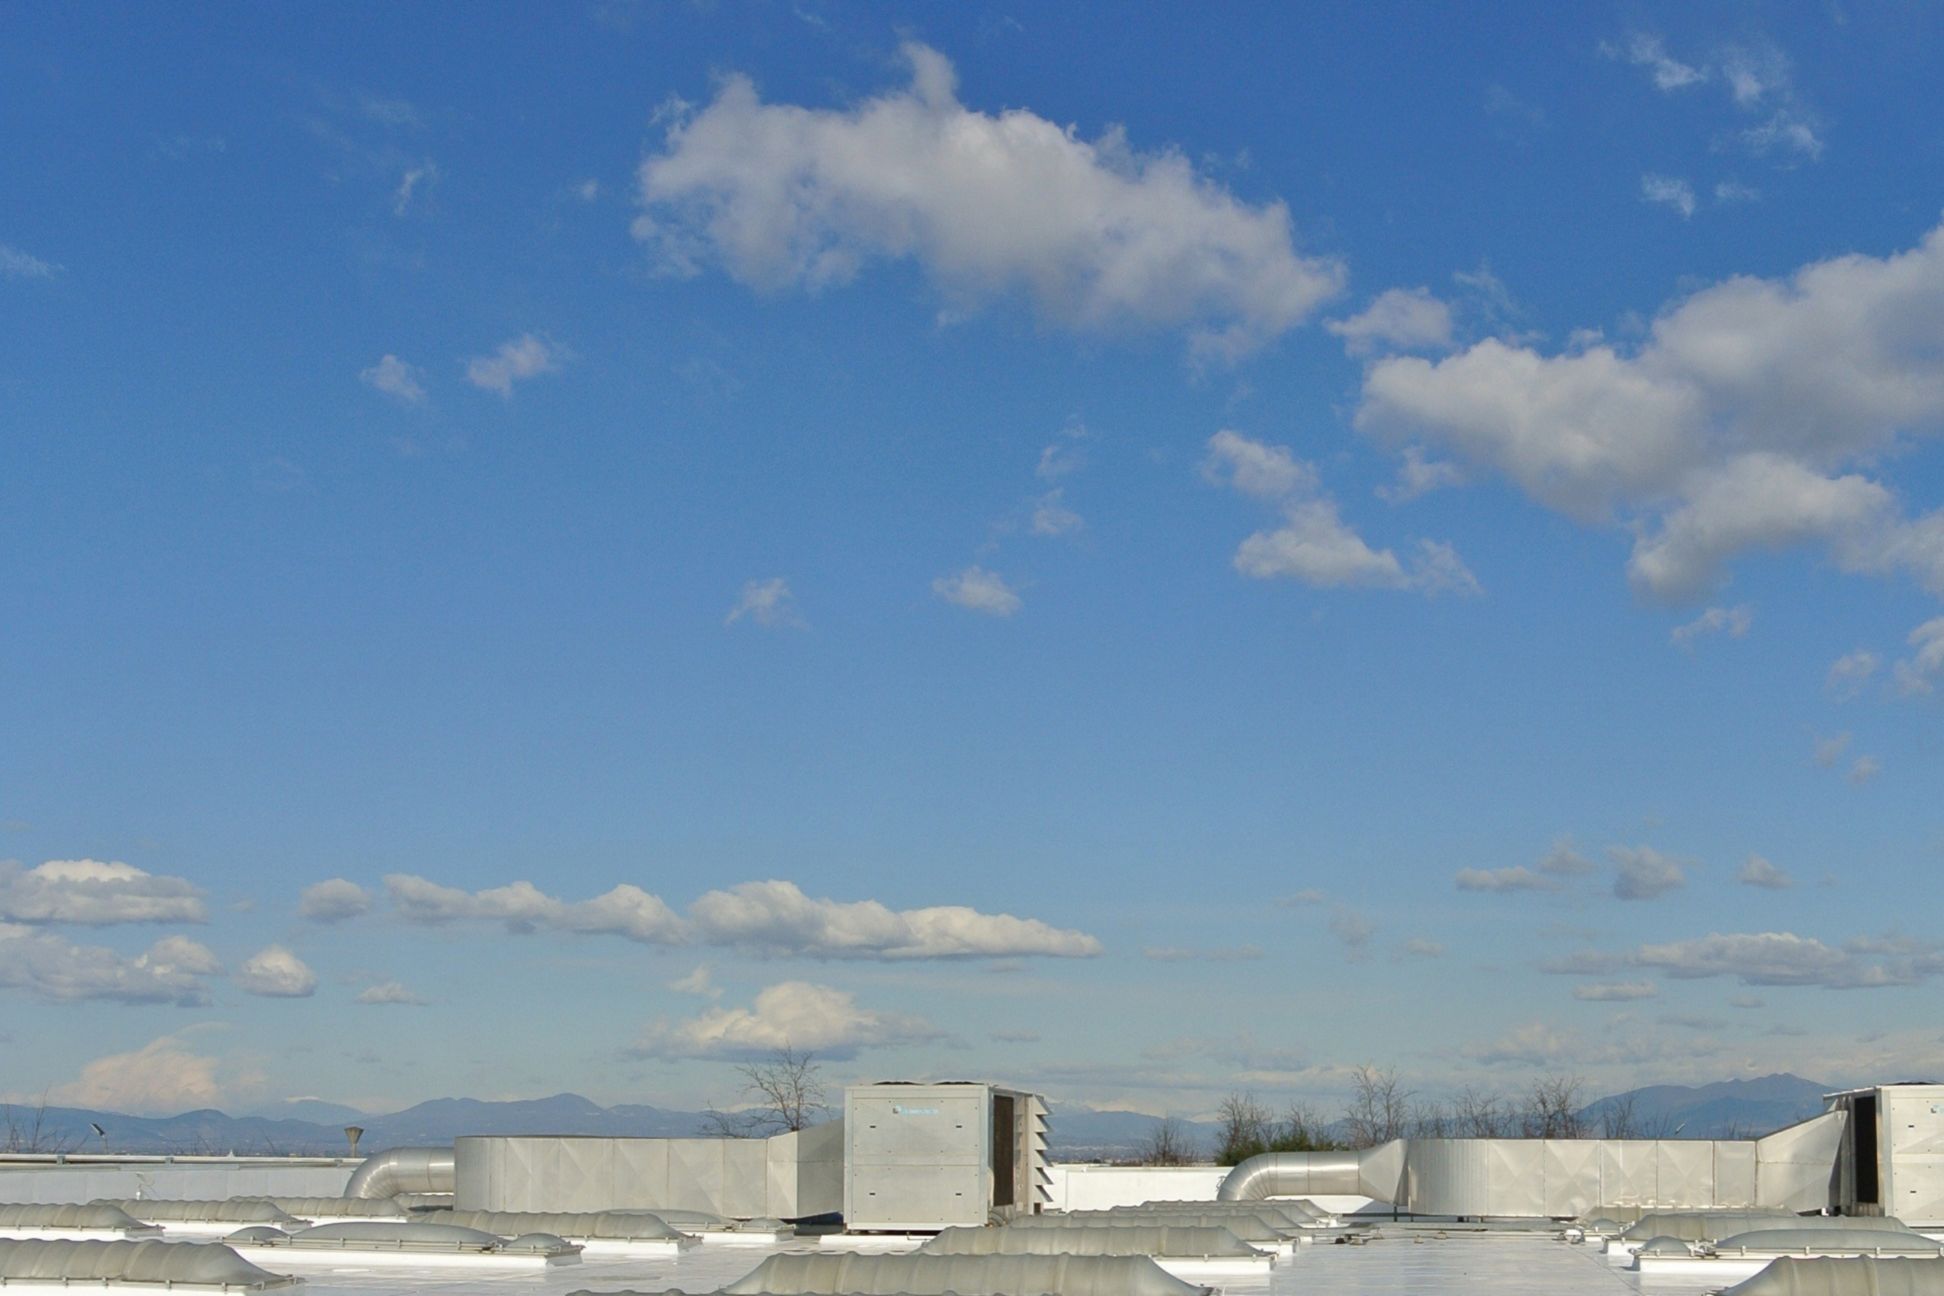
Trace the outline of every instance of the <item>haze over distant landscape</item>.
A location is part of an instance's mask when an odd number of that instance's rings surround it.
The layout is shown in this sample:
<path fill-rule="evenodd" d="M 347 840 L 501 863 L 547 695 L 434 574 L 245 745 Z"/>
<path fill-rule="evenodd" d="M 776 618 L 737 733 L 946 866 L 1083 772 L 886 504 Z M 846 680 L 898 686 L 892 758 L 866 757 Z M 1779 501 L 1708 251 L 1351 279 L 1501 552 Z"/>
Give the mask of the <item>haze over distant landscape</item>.
<path fill-rule="evenodd" d="M 1053 1095 L 1079 1148 L 1120 1148 L 1165 1113 L 1206 1120 L 1228 1093 L 1340 1112 L 1358 1064 L 1391 1068 L 1424 1098 L 1577 1076 L 1587 1099 L 1654 1086 L 1752 1085 L 1653 1098 L 1670 1122 L 1781 1123 L 1828 1085 L 1944 1076 L 1934 880 L 1944 860 L 1944 126 L 1944 28 L 1924 6 L 1361 5 L 1242 9 L 588 2 L 560 6 L 84 7 L 18 2 L 0 19 L 0 1020 L 0 1103 L 133 1119 L 215 1111 L 295 1123 L 259 1137 L 329 1140 L 350 1113 L 400 1120 L 397 1142 L 496 1119 L 675 1128 L 741 1096 L 737 1067 L 787 1046 L 814 1054 L 832 1092 L 851 1080 L 987 1078 Z M 201 1117 L 142 1138 L 220 1140 L 244 1127 Z"/>

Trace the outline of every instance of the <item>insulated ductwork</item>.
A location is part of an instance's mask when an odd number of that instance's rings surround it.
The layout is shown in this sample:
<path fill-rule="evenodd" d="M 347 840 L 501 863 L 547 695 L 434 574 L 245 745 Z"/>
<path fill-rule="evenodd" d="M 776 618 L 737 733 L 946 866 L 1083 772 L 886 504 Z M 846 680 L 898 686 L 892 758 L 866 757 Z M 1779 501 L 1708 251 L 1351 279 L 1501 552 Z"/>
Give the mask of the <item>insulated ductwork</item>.
<path fill-rule="evenodd" d="M 351 1198 L 386 1199 L 402 1194 L 452 1194 L 455 1182 L 455 1155 L 452 1147 L 398 1147 L 381 1152 L 367 1159 L 350 1177 L 344 1195 Z"/>
<path fill-rule="evenodd" d="M 1268 1153 L 1246 1159 L 1231 1171 L 1219 1187 L 1219 1201 L 1248 1201 L 1279 1197 L 1358 1195 L 1384 1201 L 1396 1201 L 1401 1186 L 1407 1144 L 1400 1139 L 1361 1151 Z"/>

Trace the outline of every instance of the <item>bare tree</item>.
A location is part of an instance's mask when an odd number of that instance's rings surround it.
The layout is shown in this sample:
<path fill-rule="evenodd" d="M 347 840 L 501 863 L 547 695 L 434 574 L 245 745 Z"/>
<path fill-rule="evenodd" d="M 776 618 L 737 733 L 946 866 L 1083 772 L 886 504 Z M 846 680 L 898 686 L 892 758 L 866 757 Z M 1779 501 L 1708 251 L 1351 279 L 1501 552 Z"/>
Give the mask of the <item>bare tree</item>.
<path fill-rule="evenodd" d="M 1192 1164 L 1196 1160 L 1197 1150 L 1193 1139 L 1182 1122 L 1172 1115 L 1158 1121 L 1141 1145 L 1138 1154 L 1139 1164 L 1157 1166 L 1175 1166 Z"/>
<path fill-rule="evenodd" d="M 1293 1103 L 1286 1111 L 1274 1141 L 1273 1151 L 1298 1151 L 1331 1150 L 1342 1146 L 1329 1133 L 1326 1124 L 1314 1109 L 1302 1103 Z"/>
<path fill-rule="evenodd" d="M 1409 1123 L 1410 1133 L 1413 1138 L 1451 1138 L 1456 1127 L 1456 1115 L 1443 1103 L 1433 1099 L 1415 1104 L 1412 1108 Z"/>
<path fill-rule="evenodd" d="M 1630 1091 L 1624 1094 L 1612 1096 L 1602 1101 L 1598 1109 L 1601 1137 L 1611 1139 L 1630 1139 L 1640 1137 L 1640 1123 L 1636 1114 L 1637 1093 Z"/>
<path fill-rule="evenodd" d="M 1371 1147 L 1402 1137 L 1407 1131 L 1412 1092 L 1403 1087 L 1394 1068 L 1379 1069 L 1364 1063 L 1353 1074 L 1353 1094 L 1342 1123 L 1353 1148 Z"/>
<path fill-rule="evenodd" d="M 1508 1118 L 1504 1103 L 1498 1095 L 1466 1086 L 1454 1100 L 1454 1132 L 1458 1137 L 1475 1138 L 1493 1138 L 1502 1136 L 1506 1132 Z"/>
<path fill-rule="evenodd" d="M 740 1092 L 752 1100 L 748 1107 L 726 1112 L 711 1106 L 704 1115 L 704 1132 L 716 1137 L 747 1138 L 799 1131 L 815 1124 L 828 1109 L 820 1067 L 812 1053 L 785 1046 L 775 1050 L 766 1061 L 741 1064 L 734 1069 L 745 1079 Z"/>
<path fill-rule="evenodd" d="M 1581 1092 L 1585 1083 L 1581 1077 L 1562 1074 L 1535 1078 L 1527 1092 L 1519 1117 L 1519 1131 L 1523 1138 L 1581 1138 L 1587 1135 L 1588 1122 L 1581 1109 Z"/>
<path fill-rule="evenodd" d="M 24 1112 L 10 1104 L 0 1105 L 0 1125 L 5 1129 L 0 1135 L 0 1151 L 17 1153 L 58 1152 L 68 1150 L 68 1139 L 55 1135 L 46 1128 L 48 1097 L 45 1090 L 34 1106 Z"/>
<path fill-rule="evenodd" d="M 1266 1151 L 1275 1132 L 1269 1111 L 1255 1099 L 1253 1093 L 1233 1092 L 1224 1099 L 1219 1110 L 1220 1127 L 1216 1157 L 1220 1164 L 1233 1165 Z"/>

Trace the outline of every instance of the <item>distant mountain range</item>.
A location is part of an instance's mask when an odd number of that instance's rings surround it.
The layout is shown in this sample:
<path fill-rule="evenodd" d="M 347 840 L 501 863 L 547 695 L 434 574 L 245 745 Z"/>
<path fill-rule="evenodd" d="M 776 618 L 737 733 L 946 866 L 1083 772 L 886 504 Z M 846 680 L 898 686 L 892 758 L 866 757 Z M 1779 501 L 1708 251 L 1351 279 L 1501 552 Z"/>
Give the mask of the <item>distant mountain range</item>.
<path fill-rule="evenodd" d="M 372 1114 L 317 1100 L 298 1100 L 237 1117 L 206 1109 L 162 1118 L 85 1109 L 14 1104 L 0 1109 L 0 1150 L 95 1151 L 178 1154 L 344 1155 L 348 1150 L 344 1125 L 361 1125 L 360 1153 L 401 1145 L 439 1145 L 465 1134 L 582 1134 L 645 1137 L 684 1137 L 706 1132 L 706 1114 L 637 1104 L 603 1107 L 577 1094 L 560 1094 L 545 1098 L 497 1102 L 458 1098 L 433 1099 L 396 1113 Z M 1656 1085 L 1598 1099 L 1581 1110 L 1595 1134 L 1609 1112 L 1629 1109 L 1631 1128 L 1642 1136 L 1705 1138 L 1755 1136 L 1819 1113 L 1827 1085 L 1785 1074 L 1692 1087 Z M 1128 1159 L 1137 1156 L 1160 1122 L 1155 1117 L 1121 1110 L 1102 1110 L 1076 1104 L 1054 1104 L 1051 1113 L 1051 1151 L 1057 1161 Z M 1215 1122 L 1181 1120 L 1180 1131 L 1206 1154 L 1216 1144 Z"/>

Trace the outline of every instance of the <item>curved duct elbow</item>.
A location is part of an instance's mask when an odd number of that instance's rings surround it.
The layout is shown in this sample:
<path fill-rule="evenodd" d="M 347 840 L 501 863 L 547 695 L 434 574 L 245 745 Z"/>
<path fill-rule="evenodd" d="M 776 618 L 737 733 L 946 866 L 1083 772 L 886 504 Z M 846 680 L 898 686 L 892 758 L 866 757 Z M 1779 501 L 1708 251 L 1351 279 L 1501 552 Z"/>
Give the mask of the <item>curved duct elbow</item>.
<path fill-rule="evenodd" d="M 1388 1202 L 1397 1202 L 1403 1176 L 1405 1141 L 1399 1140 L 1359 1151 L 1265 1153 L 1242 1161 L 1223 1179 L 1217 1198 L 1224 1201 L 1252 1201 L 1276 1197 L 1332 1195 L 1364 1196 Z"/>
<path fill-rule="evenodd" d="M 455 1186 L 455 1155 L 452 1147 L 402 1147 L 385 1150 L 368 1158 L 350 1177 L 344 1195 L 349 1198 L 388 1199 L 403 1193 L 424 1194 L 452 1194 Z"/>

